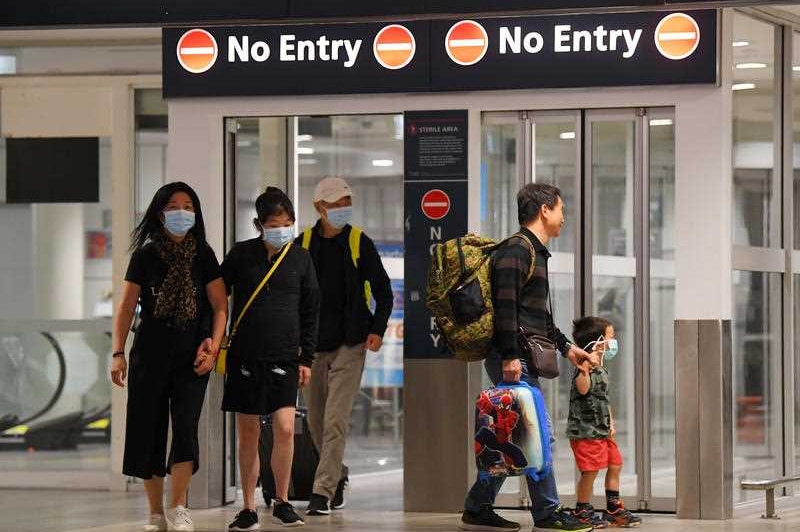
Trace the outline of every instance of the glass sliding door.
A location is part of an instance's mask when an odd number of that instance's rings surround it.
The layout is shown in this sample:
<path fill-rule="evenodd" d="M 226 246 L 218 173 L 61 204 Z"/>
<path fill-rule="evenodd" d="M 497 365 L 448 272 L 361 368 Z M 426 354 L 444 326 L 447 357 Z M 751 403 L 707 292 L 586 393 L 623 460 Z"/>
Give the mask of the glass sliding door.
<path fill-rule="evenodd" d="M 643 392 L 641 380 L 637 376 L 641 352 L 638 348 L 639 333 L 637 319 L 641 314 L 637 304 L 637 246 L 638 228 L 635 224 L 638 186 L 637 152 L 641 138 L 636 113 L 632 110 L 586 112 L 586 141 L 588 206 L 587 211 L 587 250 L 591 250 L 590 270 L 584 272 L 587 291 L 584 295 L 586 313 L 605 318 L 612 322 L 621 348 L 619 356 L 606 364 L 610 374 L 612 409 L 617 431 L 617 439 L 625 464 L 621 478 L 621 491 L 626 497 L 638 493 L 637 442 L 638 432 L 641 428 L 637 410 Z M 604 476 L 598 475 L 594 491 L 600 505 L 600 496 L 604 494 Z"/>
<path fill-rule="evenodd" d="M 566 206 L 567 222 L 560 238 L 551 242 L 550 279 L 556 325 L 570 337 L 573 318 L 588 314 L 600 315 L 614 322 L 622 353 L 608 365 L 612 380 L 612 406 L 617 423 L 618 439 L 625 463 L 620 486 L 629 508 L 675 511 L 674 287 L 675 133 L 673 109 L 625 109 L 587 111 L 490 113 L 483 116 L 482 177 L 481 185 L 482 233 L 499 240 L 517 229 L 515 194 L 521 185 L 531 182 L 550 183 L 560 187 Z M 575 504 L 575 482 L 578 475 L 565 433 L 573 368 L 564 360 L 561 378 L 542 383 L 557 440 L 554 463 L 559 493 L 567 506 Z M 508 482 L 500 496 L 499 505 L 516 506 L 529 502 L 523 482 Z M 595 488 L 596 504 L 602 504 L 604 488 L 601 476 Z"/>

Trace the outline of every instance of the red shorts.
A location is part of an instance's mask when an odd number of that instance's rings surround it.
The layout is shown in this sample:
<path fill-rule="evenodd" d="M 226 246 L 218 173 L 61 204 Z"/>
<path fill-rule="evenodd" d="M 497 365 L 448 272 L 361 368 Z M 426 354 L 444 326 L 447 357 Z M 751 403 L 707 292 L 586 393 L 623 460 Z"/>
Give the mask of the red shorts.
<path fill-rule="evenodd" d="M 622 466 L 623 462 L 621 454 L 616 441 L 609 439 L 580 439 L 576 440 L 570 440 L 571 445 L 578 469 L 582 472 L 589 472 L 598 471 L 606 469 L 610 466 Z"/>

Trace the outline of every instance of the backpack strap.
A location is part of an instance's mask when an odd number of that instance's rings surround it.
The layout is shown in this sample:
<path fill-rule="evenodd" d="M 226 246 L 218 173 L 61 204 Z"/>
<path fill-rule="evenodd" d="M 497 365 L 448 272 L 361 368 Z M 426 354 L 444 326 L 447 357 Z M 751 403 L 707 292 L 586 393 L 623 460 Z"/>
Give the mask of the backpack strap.
<path fill-rule="evenodd" d="M 536 254 L 534 246 L 530 239 L 523 232 L 519 231 L 504 241 L 503 243 L 507 242 L 513 238 L 518 237 L 525 245 L 528 249 L 530 253 L 531 258 L 531 262 L 526 282 L 527 285 L 534 276 L 536 263 Z"/>
<path fill-rule="evenodd" d="M 355 268 L 358 272 L 359 267 L 360 253 L 360 248 L 363 231 L 359 228 L 352 225 L 349 237 L 349 244 L 351 259 Z M 366 304 L 368 309 L 370 307 L 372 296 L 371 285 L 369 281 L 364 281 L 364 287 L 363 291 Z"/>
<path fill-rule="evenodd" d="M 302 248 L 309 251 L 313 232 L 313 228 L 308 228 L 303 232 L 302 239 Z"/>

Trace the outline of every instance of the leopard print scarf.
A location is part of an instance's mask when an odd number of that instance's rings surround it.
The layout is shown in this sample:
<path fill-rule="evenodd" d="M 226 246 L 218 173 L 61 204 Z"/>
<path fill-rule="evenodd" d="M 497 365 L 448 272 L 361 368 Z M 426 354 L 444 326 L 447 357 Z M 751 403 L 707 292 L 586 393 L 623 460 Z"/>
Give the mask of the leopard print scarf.
<path fill-rule="evenodd" d="M 198 314 L 198 305 L 194 280 L 192 273 L 192 267 L 197 250 L 197 242 L 192 234 L 188 234 L 182 242 L 178 243 L 165 235 L 161 234 L 153 240 L 154 249 L 163 262 L 169 266 L 155 303 L 154 318 L 168 321 L 179 330 L 186 330 L 190 323 L 196 319 Z"/>

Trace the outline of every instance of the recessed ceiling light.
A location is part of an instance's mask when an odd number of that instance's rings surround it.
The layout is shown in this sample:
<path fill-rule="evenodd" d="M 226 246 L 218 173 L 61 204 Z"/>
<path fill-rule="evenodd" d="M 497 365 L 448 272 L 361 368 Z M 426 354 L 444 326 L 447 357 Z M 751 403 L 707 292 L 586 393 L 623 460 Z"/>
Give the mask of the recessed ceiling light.
<path fill-rule="evenodd" d="M 733 47 L 745 47 L 750 45 L 749 41 L 742 40 L 740 41 L 734 41 L 733 43 Z"/>
<path fill-rule="evenodd" d="M 731 87 L 733 91 L 748 90 L 754 89 L 756 87 L 755 83 L 738 83 L 740 84 L 735 84 Z"/>
<path fill-rule="evenodd" d="M 654 119 L 649 121 L 650 126 L 669 126 L 673 125 L 673 120 L 671 119 Z"/>
<path fill-rule="evenodd" d="M 372 160 L 372 165 L 376 167 L 390 167 L 394 165 L 394 161 L 389 159 L 375 159 L 377 160 Z"/>
<path fill-rule="evenodd" d="M 307 147 L 298 147 L 296 151 L 298 155 L 313 155 L 315 152 L 313 148 Z"/>
<path fill-rule="evenodd" d="M 569 131 L 571 132 L 564 132 L 560 134 L 560 139 L 565 140 L 570 140 L 575 139 L 576 135 L 575 132 Z"/>
<path fill-rule="evenodd" d="M 314 165 L 318 163 L 318 160 L 314 158 L 300 158 L 298 162 L 299 162 L 300 165 Z"/>
<path fill-rule="evenodd" d="M 753 63 L 742 63 L 736 64 L 736 68 L 744 70 L 755 69 L 763 69 L 767 68 L 767 64 L 765 63 L 751 62 Z"/>
<path fill-rule="evenodd" d="M 296 138 L 298 142 L 304 142 L 313 140 L 313 136 L 309 134 L 301 134 L 303 135 L 298 135 Z"/>
<path fill-rule="evenodd" d="M 800 72 L 800 65 L 796 65 L 792 67 L 792 70 L 795 72 Z"/>

